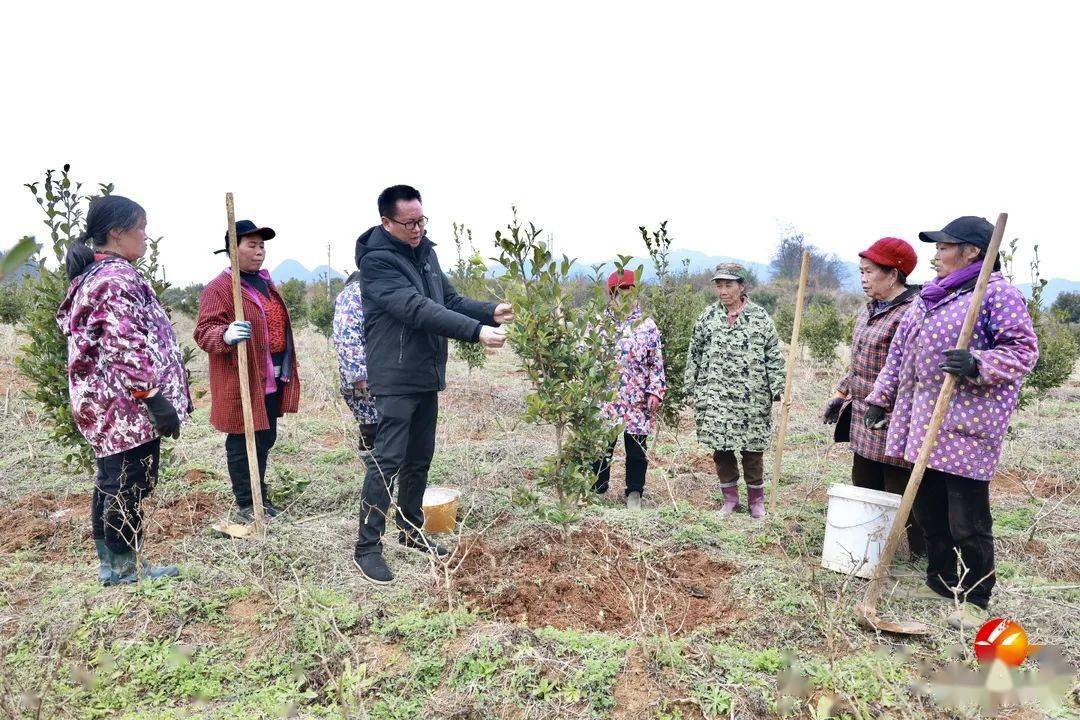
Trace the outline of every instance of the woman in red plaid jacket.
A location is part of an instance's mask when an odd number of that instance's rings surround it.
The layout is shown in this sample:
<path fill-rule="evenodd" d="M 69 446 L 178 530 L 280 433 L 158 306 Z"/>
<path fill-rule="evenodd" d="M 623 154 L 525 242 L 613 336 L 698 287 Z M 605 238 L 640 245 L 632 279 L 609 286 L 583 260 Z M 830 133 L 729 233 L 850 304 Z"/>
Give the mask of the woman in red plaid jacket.
<path fill-rule="evenodd" d="M 241 405 L 237 355 L 237 347 L 243 343 L 247 349 L 249 382 L 257 459 L 264 510 L 269 517 L 277 516 L 278 510 L 269 500 L 265 479 L 269 452 L 276 442 L 278 417 L 298 410 L 300 387 L 295 348 L 289 313 L 268 272 L 261 267 L 265 257 L 264 242 L 276 236 L 272 228 L 260 228 L 248 219 L 237 222 L 237 252 L 240 271 L 242 303 L 245 321 L 236 323 L 231 286 L 231 270 L 226 269 L 208 283 L 200 298 L 194 337 L 196 343 L 209 355 L 209 376 L 212 403 L 210 421 L 215 429 L 228 435 L 225 444 L 228 471 L 238 509 L 234 518 L 242 523 L 253 521 L 253 504 Z M 228 239 L 226 235 L 226 248 L 215 252 L 228 252 Z"/>
<path fill-rule="evenodd" d="M 910 244 L 899 238 L 882 238 L 859 254 L 862 289 L 870 299 L 853 327 L 850 370 L 837 384 L 835 393 L 826 406 L 823 420 L 837 425 L 834 435 L 837 442 L 849 441 L 853 453 L 852 482 L 855 486 L 902 494 L 907 484 L 911 466 L 902 459 L 885 456 L 887 428 L 869 429 L 861 421 L 851 422 L 852 417 L 861 420 L 866 410 L 865 398 L 870 394 L 879 372 L 885 364 L 891 341 L 903 316 L 911 306 L 919 288 L 906 286 L 907 277 L 915 268 L 918 257 Z M 913 517 L 908 530 L 909 547 L 914 555 L 925 555 L 925 542 L 921 528 L 916 525 Z"/>

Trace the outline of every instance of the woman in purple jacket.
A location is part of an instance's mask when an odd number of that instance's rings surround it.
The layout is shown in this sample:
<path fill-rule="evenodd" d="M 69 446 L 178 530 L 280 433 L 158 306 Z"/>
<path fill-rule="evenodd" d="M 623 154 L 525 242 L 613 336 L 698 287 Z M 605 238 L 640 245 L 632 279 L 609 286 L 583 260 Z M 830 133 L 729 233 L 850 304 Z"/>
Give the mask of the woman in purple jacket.
<path fill-rule="evenodd" d="M 104 585 L 127 584 L 142 578 L 178 575 L 176 567 L 152 567 L 139 557 L 142 530 L 141 499 L 150 493 L 157 479 L 161 436 L 178 437 L 181 423 L 188 418 L 190 399 L 182 355 L 169 319 L 152 288 L 133 263 L 146 253 L 146 212 L 136 202 L 120 196 L 102 196 L 91 201 L 84 234 L 68 251 L 65 262 L 71 285 L 56 315 L 61 331 L 67 336 L 69 391 L 74 421 L 96 455 L 97 471 L 91 505 L 92 533 L 100 561 L 99 578 Z"/>
<path fill-rule="evenodd" d="M 994 228 L 985 219 L 967 216 L 951 222 L 941 231 L 919 233 L 921 241 L 936 243 L 935 266 L 938 278 L 926 285 L 900 323 L 890 347 L 888 358 L 866 400 L 865 425 L 874 429 L 888 424 L 885 455 L 915 463 L 947 372 L 959 378 L 933 449 L 913 510 L 925 533 L 928 562 L 926 584 L 935 595 L 963 602 L 958 611 L 949 616 L 950 627 L 971 627 L 985 620 L 985 612 L 995 583 L 994 550 L 988 486 L 999 460 L 1010 416 L 1016 407 L 1023 377 L 1032 370 L 1038 357 L 1037 341 L 1024 296 L 997 272 L 992 274 L 968 350 L 954 350 Z"/>

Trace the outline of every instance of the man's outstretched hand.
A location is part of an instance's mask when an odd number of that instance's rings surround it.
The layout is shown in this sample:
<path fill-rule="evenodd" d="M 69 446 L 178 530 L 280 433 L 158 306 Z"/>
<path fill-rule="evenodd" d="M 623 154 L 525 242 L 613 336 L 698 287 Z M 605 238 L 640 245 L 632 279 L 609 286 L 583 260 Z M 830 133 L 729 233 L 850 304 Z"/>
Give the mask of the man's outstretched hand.
<path fill-rule="evenodd" d="M 502 327 L 495 328 L 488 326 L 482 326 L 479 338 L 479 342 L 485 347 L 492 348 L 500 348 L 504 345 L 507 336 L 505 331 Z"/>
<path fill-rule="evenodd" d="M 514 321 L 514 314 L 512 306 L 510 303 L 501 303 L 497 305 L 494 314 L 494 321 L 500 325 Z"/>

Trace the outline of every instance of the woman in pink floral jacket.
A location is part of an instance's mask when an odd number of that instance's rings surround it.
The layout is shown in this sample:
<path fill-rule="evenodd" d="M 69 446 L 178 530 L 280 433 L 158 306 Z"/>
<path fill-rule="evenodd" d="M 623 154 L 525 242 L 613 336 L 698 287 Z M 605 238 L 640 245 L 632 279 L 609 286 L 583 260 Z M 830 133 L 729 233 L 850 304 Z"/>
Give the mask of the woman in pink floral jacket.
<path fill-rule="evenodd" d="M 178 437 L 181 423 L 188 418 L 190 399 L 182 355 L 169 319 L 148 282 L 133 264 L 146 252 L 146 213 L 137 203 L 121 196 L 102 196 L 91 201 L 84 235 L 67 251 L 66 268 L 72 284 L 56 315 L 61 331 L 67 336 L 69 389 L 74 422 L 94 451 L 97 467 L 91 507 L 92 533 L 100 560 L 99 579 L 106 585 L 133 583 L 139 578 L 179 574 L 175 567 L 154 568 L 138 558 L 142 532 L 141 499 L 151 491 L 157 479 L 161 436 Z"/>
<path fill-rule="evenodd" d="M 617 330 L 616 352 L 619 374 L 619 383 L 615 399 L 602 408 L 603 414 L 615 424 L 622 425 L 626 455 L 626 486 L 625 495 L 628 508 L 639 509 L 648 465 L 646 454 L 647 438 L 652 430 L 652 423 L 662 401 L 666 388 L 660 332 L 652 318 L 643 318 L 641 309 L 635 309 Z M 594 463 L 593 471 L 598 476 L 593 489 L 598 493 L 606 493 L 610 478 L 610 465 L 614 450 L 614 442 L 603 459 Z M 620 289 L 628 289 L 634 286 L 634 273 L 630 271 L 612 273 L 608 280 L 608 290 L 614 297 Z"/>

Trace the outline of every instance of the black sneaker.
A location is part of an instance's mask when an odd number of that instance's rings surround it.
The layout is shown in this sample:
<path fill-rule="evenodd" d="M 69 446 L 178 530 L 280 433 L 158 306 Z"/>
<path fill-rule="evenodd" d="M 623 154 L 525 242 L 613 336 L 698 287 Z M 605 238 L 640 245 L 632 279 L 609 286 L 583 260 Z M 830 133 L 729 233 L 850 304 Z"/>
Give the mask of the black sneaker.
<path fill-rule="evenodd" d="M 237 523 L 244 524 L 250 524 L 254 523 L 254 510 L 253 506 L 245 506 L 239 508 L 233 512 L 232 520 Z M 268 520 L 274 518 L 280 514 L 279 510 L 271 504 L 267 503 L 263 505 L 264 513 L 264 519 Z"/>
<path fill-rule="evenodd" d="M 232 520 L 237 523 L 244 524 L 250 524 L 254 522 L 254 513 L 253 506 L 249 505 L 237 508 L 232 515 Z"/>
<path fill-rule="evenodd" d="M 419 537 L 411 534 L 399 533 L 398 542 L 406 548 L 418 550 L 427 553 L 433 553 L 440 558 L 444 558 L 450 554 L 449 550 L 434 540 L 429 538 Z"/>
<path fill-rule="evenodd" d="M 373 584 L 378 585 L 385 585 L 389 584 L 394 580 L 393 575 L 381 554 L 379 553 L 369 553 L 356 558 L 354 555 L 354 563 L 364 578 Z"/>

